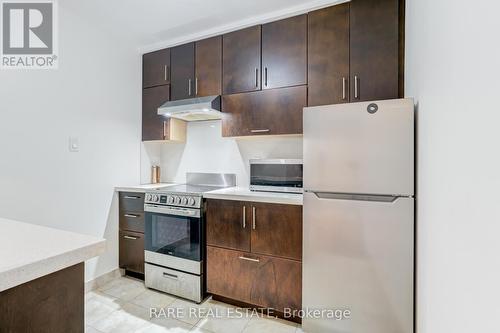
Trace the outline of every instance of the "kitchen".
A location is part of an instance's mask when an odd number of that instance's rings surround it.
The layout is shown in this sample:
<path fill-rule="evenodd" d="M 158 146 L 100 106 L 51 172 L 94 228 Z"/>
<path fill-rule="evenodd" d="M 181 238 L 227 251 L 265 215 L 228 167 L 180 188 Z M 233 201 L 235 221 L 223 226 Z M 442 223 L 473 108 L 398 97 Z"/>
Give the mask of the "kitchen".
<path fill-rule="evenodd" d="M 498 271 L 487 258 L 499 249 L 492 237 L 499 228 L 488 222 L 498 219 L 491 184 L 498 184 L 498 159 L 476 146 L 497 141 L 492 91 L 480 101 L 471 99 L 495 87 L 485 68 L 496 66 L 497 47 L 483 41 L 498 27 L 491 8 L 439 1 L 275 1 L 233 4 L 227 1 L 161 3 L 74 1 L 57 2 L 53 50 L 59 67 L 44 70 L 1 68 L 0 75 L 2 121 L 0 225 L 4 235 L 0 249 L 0 332 L 378 332 L 491 331 L 497 311 L 494 300 Z M 471 64 L 471 52 L 462 48 L 452 28 L 460 32 L 462 40 L 485 50 L 482 61 Z M 481 314 L 463 308 L 463 302 L 481 305 Z M 3 0 L 1 10 L 17 12 L 17 6 Z M 471 192 L 484 193 L 483 201 L 473 201 Z M 465 82 L 483 82 L 481 92 Z M 470 19 L 467 31 L 457 22 Z M 43 43 L 45 35 L 32 31 Z M 484 319 L 479 324 L 469 312 Z M 486 276 L 478 286 L 478 273 Z M 485 161 L 476 173 L 477 161 Z M 463 292 L 473 285 L 475 292 Z"/>

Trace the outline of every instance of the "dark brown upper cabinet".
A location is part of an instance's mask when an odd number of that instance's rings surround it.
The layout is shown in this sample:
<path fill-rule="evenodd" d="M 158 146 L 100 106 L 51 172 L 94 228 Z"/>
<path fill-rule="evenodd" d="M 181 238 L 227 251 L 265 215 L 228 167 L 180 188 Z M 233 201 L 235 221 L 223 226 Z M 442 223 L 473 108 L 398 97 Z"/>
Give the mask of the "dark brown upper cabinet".
<path fill-rule="evenodd" d="M 308 105 L 312 106 L 343 103 L 349 102 L 349 77 L 350 73 L 349 60 L 349 3 L 345 3 L 308 13 Z"/>
<path fill-rule="evenodd" d="M 261 88 L 261 25 L 248 28 L 223 35 L 223 94 L 230 94 L 260 90 Z"/>
<path fill-rule="evenodd" d="M 221 95 L 222 83 L 222 36 L 218 36 L 196 42 L 195 61 L 195 69 L 196 73 L 195 78 L 195 94 L 197 97 Z"/>
<path fill-rule="evenodd" d="M 142 108 L 142 141 L 177 141 L 181 142 L 185 141 L 186 133 L 186 126 L 185 122 L 177 119 L 167 118 L 158 114 L 158 108 L 163 104 L 169 100 L 170 85 L 166 85 L 143 89 Z"/>
<path fill-rule="evenodd" d="M 170 49 L 165 49 L 153 52 L 143 55 L 143 86 L 144 88 L 168 84 L 170 83 Z"/>
<path fill-rule="evenodd" d="M 364 0 L 352 0 L 350 4 L 350 74 L 351 98 L 351 102 L 399 98 L 403 93 L 399 87 L 400 75 L 399 71 L 403 56 L 400 46 L 403 36 L 400 36 L 400 4 L 400 0 L 382 0 L 378 1 Z"/>
<path fill-rule="evenodd" d="M 162 116 L 158 115 L 157 110 L 160 106 L 169 100 L 170 88 L 169 85 L 161 86 L 143 89 L 142 107 L 142 141 L 148 141 L 165 140 L 165 129 L 168 119 Z"/>
<path fill-rule="evenodd" d="M 262 89 L 267 89 L 294 86 L 307 84 L 307 14 L 294 17 L 266 24 L 262 26 Z"/>
<path fill-rule="evenodd" d="M 180 100 L 195 97 L 195 43 L 189 43 L 183 45 L 177 46 L 171 49 L 171 100 Z"/>
<path fill-rule="evenodd" d="M 302 119 L 302 113 L 307 101 L 307 86 L 297 86 L 292 87 L 228 95 L 223 95 L 222 104 L 223 117 L 222 122 L 222 135 L 225 137 L 233 137 L 257 135 L 300 134 L 303 132 Z"/>

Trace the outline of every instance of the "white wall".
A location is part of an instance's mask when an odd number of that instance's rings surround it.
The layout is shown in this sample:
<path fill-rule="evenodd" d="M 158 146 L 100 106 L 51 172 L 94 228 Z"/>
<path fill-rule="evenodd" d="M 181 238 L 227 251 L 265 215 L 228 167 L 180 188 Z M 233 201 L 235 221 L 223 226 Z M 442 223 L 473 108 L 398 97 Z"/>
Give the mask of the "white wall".
<path fill-rule="evenodd" d="M 468 332 L 499 332 L 500 304 L 498 299 L 500 294 L 500 197 L 499 193 L 500 183 L 500 109 L 498 99 L 500 64 L 500 46 L 498 42 L 500 5 L 493 1 L 407 0 L 407 31 L 406 95 L 415 97 L 418 107 L 418 234 L 417 324 L 419 333 Z"/>
<path fill-rule="evenodd" d="M 221 134 L 221 121 L 210 121 L 206 122 L 188 122 L 186 144 L 146 144 L 145 154 L 152 161 L 158 160 L 158 154 L 160 154 L 162 173 L 162 181 L 168 181 L 184 183 L 186 172 L 233 173 L 237 175 L 237 185 L 247 187 L 249 184 L 249 159 L 256 158 L 302 158 L 302 137 L 254 137 L 241 139 L 223 138 Z M 150 174 L 148 160 L 143 158 L 143 182 L 148 182 Z"/>
<path fill-rule="evenodd" d="M 0 71 L 0 216 L 102 237 L 108 240 L 108 251 L 97 260 L 93 260 L 86 265 L 86 281 L 118 267 L 117 203 L 112 188 L 117 185 L 139 183 L 141 65 L 139 53 L 129 44 L 119 42 L 116 38 L 107 35 L 79 14 L 64 7 L 64 2 L 59 2 L 59 37 L 60 65 L 58 70 L 50 71 Z M 80 153 L 69 153 L 68 148 L 68 136 L 79 136 L 81 148 Z"/>

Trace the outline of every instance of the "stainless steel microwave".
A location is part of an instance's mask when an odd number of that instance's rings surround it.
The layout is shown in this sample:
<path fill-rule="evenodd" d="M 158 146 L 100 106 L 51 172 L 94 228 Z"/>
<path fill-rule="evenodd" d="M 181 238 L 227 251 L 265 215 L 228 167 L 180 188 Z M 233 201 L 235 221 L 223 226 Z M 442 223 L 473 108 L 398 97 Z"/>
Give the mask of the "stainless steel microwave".
<path fill-rule="evenodd" d="M 250 162 L 250 190 L 255 191 L 283 192 L 292 193 L 303 193 L 303 162 L 299 159 L 252 159 Z"/>

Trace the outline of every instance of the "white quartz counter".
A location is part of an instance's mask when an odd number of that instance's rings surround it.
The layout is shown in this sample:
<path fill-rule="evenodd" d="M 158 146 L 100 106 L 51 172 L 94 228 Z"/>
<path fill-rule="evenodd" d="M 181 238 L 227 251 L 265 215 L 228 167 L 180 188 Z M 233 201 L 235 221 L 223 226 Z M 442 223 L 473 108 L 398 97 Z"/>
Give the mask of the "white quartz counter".
<path fill-rule="evenodd" d="M 170 186 L 179 185 L 176 183 L 159 183 L 157 184 L 145 184 L 141 185 L 121 186 L 115 187 L 115 191 L 118 192 L 130 192 L 143 193 L 147 191 L 155 190 L 159 190 Z"/>
<path fill-rule="evenodd" d="M 88 260 L 104 252 L 105 248 L 105 240 L 100 238 L 60 230 L 6 219 L 0 218 L 0 292 L 49 274 Z"/>
<path fill-rule="evenodd" d="M 203 198 L 214 199 L 234 200 L 245 201 L 257 202 L 272 203 L 282 204 L 303 205 L 303 194 L 281 193 L 264 192 L 256 191 L 251 191 L 247 188 L 237 187 L 231 187 L 223 189 L 207 192 L 203 194 Z"/>

